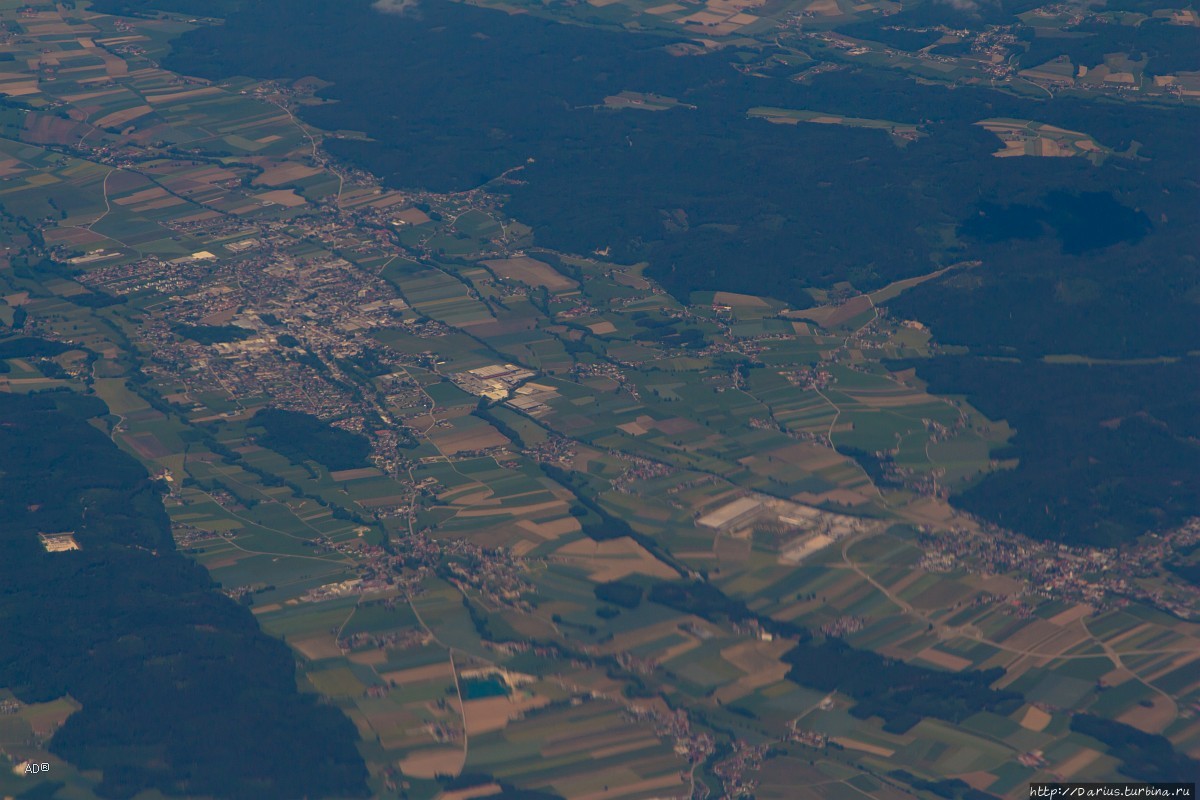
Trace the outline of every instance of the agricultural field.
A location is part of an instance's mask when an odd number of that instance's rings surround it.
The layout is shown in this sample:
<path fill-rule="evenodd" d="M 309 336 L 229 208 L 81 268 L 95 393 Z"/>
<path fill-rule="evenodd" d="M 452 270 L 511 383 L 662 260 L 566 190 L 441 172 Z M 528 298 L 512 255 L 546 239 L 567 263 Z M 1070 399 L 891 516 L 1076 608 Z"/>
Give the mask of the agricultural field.
<path fill-rule="evenodd" d="M 848 117 L 815 111 L 764 107 L 757 107 L 749 110 L 747 115 L 753 118 L 762 118 L 771 123 L 794 125 L 803 122 L 814 124 L 834 125 L 882 130 L 889 134 L 898 145 L 902 146 L 923 136 L 919 126 L 883 120 Z"/>
<path fill-rule="evenodd" d="M 1098 143 L 1089 135 L 1028 120 L 996 119 L 982 120 L 977 124 L 997 136 L 1004 146 L 994 154 L 998 157 L 1028 156 L 1043 157 L 1083 157 L 1097 164 L 1107 156 L 1112 154 L 1112 150 Z"/>

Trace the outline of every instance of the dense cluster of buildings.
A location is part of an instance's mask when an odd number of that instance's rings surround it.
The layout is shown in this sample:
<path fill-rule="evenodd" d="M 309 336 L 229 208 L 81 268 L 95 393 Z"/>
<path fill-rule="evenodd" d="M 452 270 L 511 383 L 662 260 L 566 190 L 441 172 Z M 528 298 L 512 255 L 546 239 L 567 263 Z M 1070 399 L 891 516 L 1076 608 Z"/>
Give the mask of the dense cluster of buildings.
<path fill-rule="evenodd" d="M 747 494 L 696 516 L 695 526 L 718 534 L 733 533 L 760 526 L 770 527 L 775 534 L 781 560 L 794 564 L 823 548 L 850 535 L 867 530 L 873 524 L 864 518 L 834 513 L 779 498 L 758 494 Z"/>
<path fill-rule="evenodd" d="M 1142 602 L 1162 609 L 1184 619 L 1200 619 L 1200 589 L 1186 581 L 1165 579 L 1163 567 L 1191 550 L 1200 539 L 1200 519 L 1194 519 L 1173 530 L 1162 534 L 1147 534 L 1135 543 L 1120 550 L 1072 546 L 1044 541 L 1038 541 L 987 526 L 979 529 L 961 528 L 948 532 L 923 529 L 919 542 L 926 553 L 919 565 L 930 573 L 964 569 L 983 574 L 1019 574 L 1027 580 L 1028 593 L 1036 596 L 1084 602 L 1099 610 L 1133 601 Z"/>
<path fill-rule="evenodd" d="M 494 364 L 462 372 L 449 374 L 450 379 L 458 386 L 468 393 L 494 400 L 505 400 L 523 382 L 535 376 L 534 372 L 514 364 Z"/>

